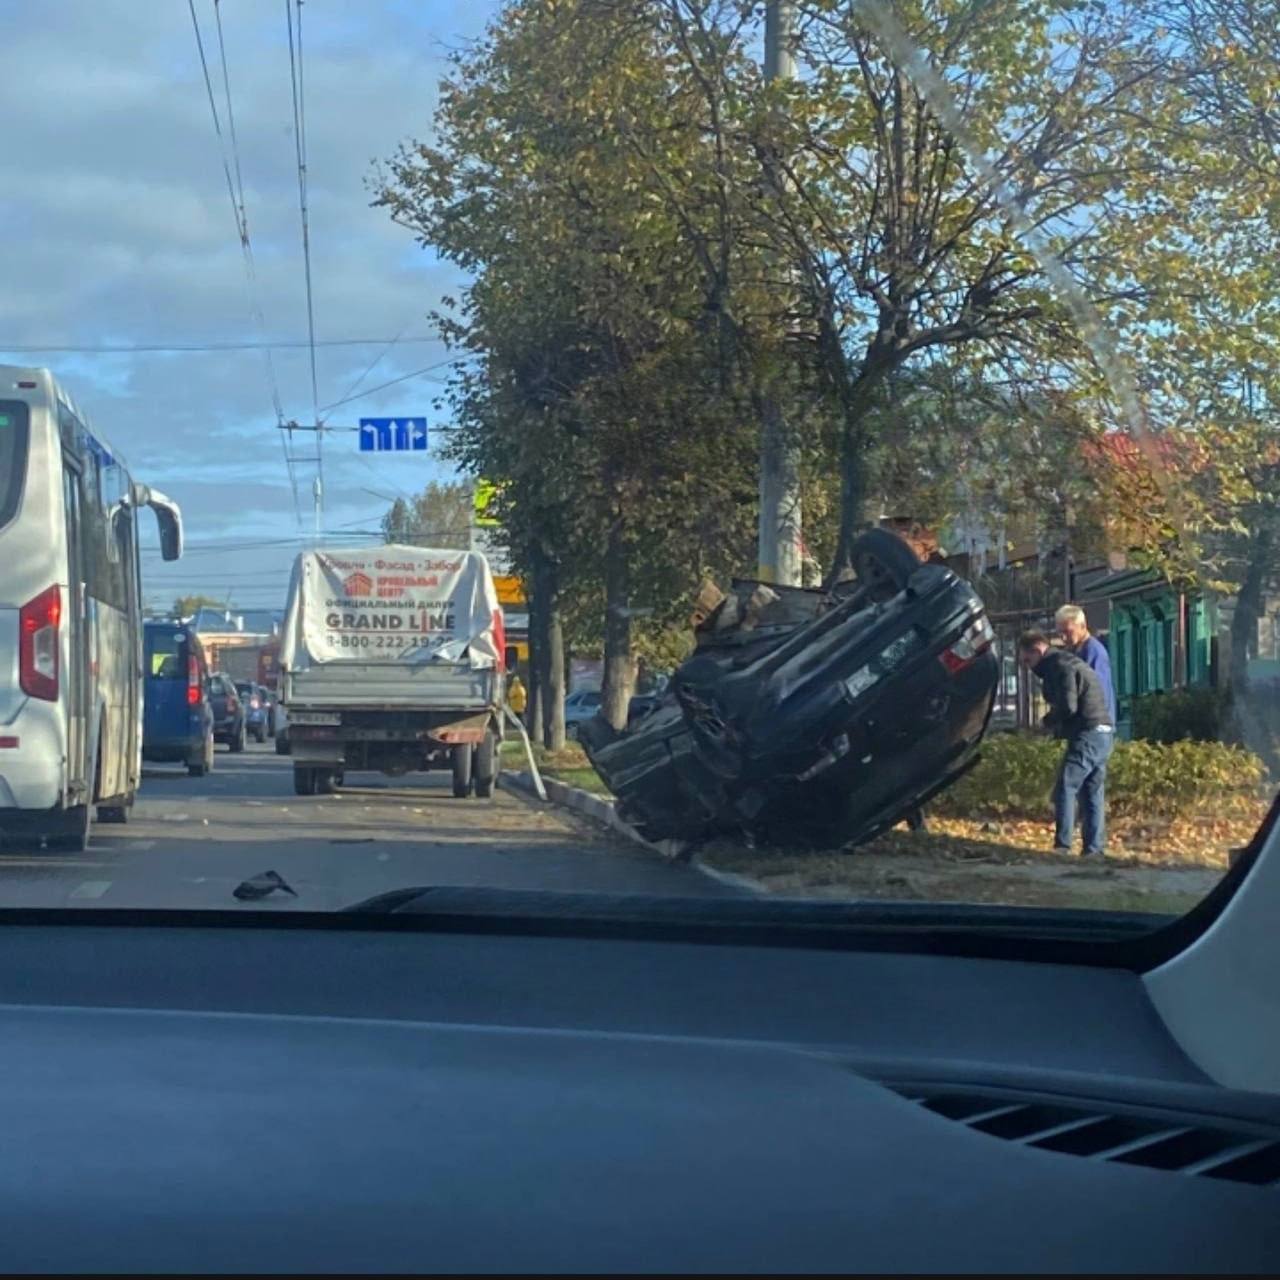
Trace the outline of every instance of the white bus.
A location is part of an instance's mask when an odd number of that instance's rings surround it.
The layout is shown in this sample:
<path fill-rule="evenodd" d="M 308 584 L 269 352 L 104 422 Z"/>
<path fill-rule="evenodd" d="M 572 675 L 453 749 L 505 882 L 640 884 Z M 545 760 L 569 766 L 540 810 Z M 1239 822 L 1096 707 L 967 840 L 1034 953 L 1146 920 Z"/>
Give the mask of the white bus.
<path fill-rule="evenodd" d="M 122 459 L 90 427 L 48 370 L 0 366 L 0 836 L 20 838 L 49 848 L 84 849 L 93 806 L 100 821 L 126 821 L 141 780 L 142 632 L 137 510 L 150 505 L 158 518 L 162 555 L 169 561 L 182 555 L 181 513 L 169 499 L 132 481 Z"/>

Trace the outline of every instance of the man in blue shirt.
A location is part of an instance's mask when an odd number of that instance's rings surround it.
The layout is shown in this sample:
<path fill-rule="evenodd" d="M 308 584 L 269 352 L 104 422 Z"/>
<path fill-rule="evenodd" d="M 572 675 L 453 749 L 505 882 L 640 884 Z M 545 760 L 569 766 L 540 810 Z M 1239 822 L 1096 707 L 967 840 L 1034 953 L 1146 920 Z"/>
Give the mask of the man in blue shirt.
<path fill-rule="evenodd" d="M 1113 726 L 1117 724 L 1117 706 L 1108 651 L 1104 645 L 1089 632 L 1085 611 L 1077 605 L 1067 604 L 1057 610 L 1055 617 L 1056 626 L 1067 646 L 1097 674 L 1102 685 Z"/>

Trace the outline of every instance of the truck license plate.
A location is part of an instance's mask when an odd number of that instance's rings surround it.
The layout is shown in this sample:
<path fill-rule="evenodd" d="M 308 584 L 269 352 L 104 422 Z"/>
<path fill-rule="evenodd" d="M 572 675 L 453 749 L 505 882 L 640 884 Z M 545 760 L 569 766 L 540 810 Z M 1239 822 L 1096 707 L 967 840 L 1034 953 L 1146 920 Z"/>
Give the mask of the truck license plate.
<path fill-rule="evenodd" d="M 302 726 L 338 726 L 342 723 L 340 713 L 306 712 L 288 713 L 288 719 L 291 724 Z"/>

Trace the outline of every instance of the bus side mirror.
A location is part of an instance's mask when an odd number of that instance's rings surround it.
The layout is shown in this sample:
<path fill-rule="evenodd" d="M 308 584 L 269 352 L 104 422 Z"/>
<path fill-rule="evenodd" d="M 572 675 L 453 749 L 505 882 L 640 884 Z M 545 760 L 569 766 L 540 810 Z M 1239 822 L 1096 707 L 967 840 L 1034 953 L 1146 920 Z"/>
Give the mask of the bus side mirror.
<path fill-rule="evenodd" d="M 183 550 L 183 529 L 180 509 L 174 501 L 158 491 L 142 485 L 135 485 L 134 500 L 136 504 L 149 506 L 155 514 L 159 531 L 162 558 L 166 561 L 174 561 L 181 557 Z"/>

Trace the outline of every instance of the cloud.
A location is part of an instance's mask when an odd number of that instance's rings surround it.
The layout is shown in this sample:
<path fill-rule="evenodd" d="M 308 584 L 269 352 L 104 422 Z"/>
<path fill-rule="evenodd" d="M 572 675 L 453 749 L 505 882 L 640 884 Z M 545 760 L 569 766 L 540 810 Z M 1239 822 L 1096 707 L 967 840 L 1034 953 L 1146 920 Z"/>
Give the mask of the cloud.
<path fill-rule="evenodd" d="M 187 8 L 125 0 L 12 0 L 0 53 L 0 114 L 11 123 L 0 158 L 4 197 L 0 202 L 0 362 L 50 365 L 135 471 L 182 503 L 192 557 L 153 573 L 160 598 L 179 577 L 192 590 L 252 572 L 256 595 L 269 595 L 274 570 L 283 593 L 294 545 L 202 556 L 195 549 L 249 530 L 262 540 L 300 537 L 263 354 L 257 351 L 132 355 L 16 354 L 3 343 L 80 345 L 253 340 L 261 335 L 251 319 L 244 269 Z M 316 327 L 319 338 L 407 336 L 367 374 L 369 387 L 446 357 L 440 343 L 408 341 L 430 332 L 426 316 L 458 284 L 455 272 L 414 247 L 410 236 L 370 205 L 366 183 L 373 164 L 407 138 L 426 135 L 445 52 L 478 35 L 496 3 L 329 0 L 304 6 L 309 195 Z M 227 0 L 221 5 L 257 290 L 269 337 L 305 338 L 306 316 L 284 7 Z M 395 495 L 448 472 L 434 461 L 360 459 L 352 436 L 325 439 L 326 526 L 372 527 L 385 502 L 366 490 Z M 273 352 L 271 362 L 286 416 L 306 423 L 314 416 L 306 351 Z M 322 347 L 316 360 L 320 404 L 341 398 L 379 349 Z M 427 411 L 439 383 L 409 381 L 335 412 L 333 422 L 352 422 L 359 413 Z M 227 129 L 211 0 L 196 0 L 223 125 Z M 307 530 L 314 464 L 299 463 Z M 297 434 L 296 453 L 314 457 L 313 440 Z"/>

